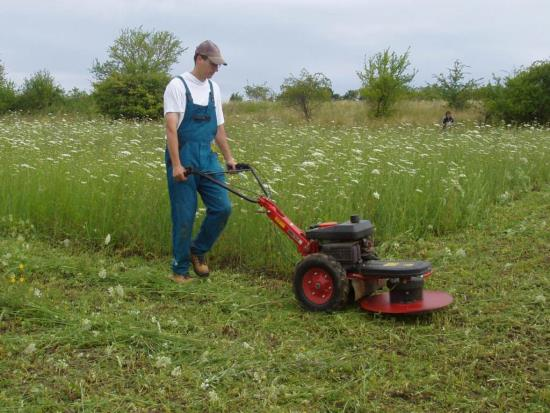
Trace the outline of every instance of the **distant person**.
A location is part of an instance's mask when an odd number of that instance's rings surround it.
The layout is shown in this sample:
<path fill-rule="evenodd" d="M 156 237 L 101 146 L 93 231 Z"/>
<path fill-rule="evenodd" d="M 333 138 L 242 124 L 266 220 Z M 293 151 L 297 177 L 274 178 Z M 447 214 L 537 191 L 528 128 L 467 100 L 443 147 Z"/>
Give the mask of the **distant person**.
<path fill-rule="evenodd" d="M 190 264 L 197 275 L 204 277 L 210 275 L 205 255 L 212 247 L 224 228 L 231 212 L 231 204 L 226 190 L 204 178 L 194 175 L 186 176 L 184 167 L 192 167 L 200 171 L 223 172 L 216 153 L 212 151 L 211 144 L 215 141 L 222 154 L 228 170 L 234 170 L 236 163 L 231 153 L 225 128 L 221 97 L 219 86 L 211 79 L 221 65 L 227 65 L 218 48 L 212 41 L 204 41 L 195 49 L 193 70 L 171 80 L 166 89 L 164 96 L 164 108 L 166 124 L 167 147 L 165 155 L 172 221 L 172 242 L 173 246 L 172 279 L 178 283 L 185 283 L 192 280 L 189 274 Z M 197 192 L 206 206 L 206 216 L 196 237 L 191 238 L 197 209 Z M 217 179 L 224 180 L 223 175 L 218 175 Z"/>
<path fill-rule="evenodd" d="M 446 129 L 454 124 L 454 119 L 450 111 L 445 112 L 445 116 L 442 121 L 443 129 Z"/>

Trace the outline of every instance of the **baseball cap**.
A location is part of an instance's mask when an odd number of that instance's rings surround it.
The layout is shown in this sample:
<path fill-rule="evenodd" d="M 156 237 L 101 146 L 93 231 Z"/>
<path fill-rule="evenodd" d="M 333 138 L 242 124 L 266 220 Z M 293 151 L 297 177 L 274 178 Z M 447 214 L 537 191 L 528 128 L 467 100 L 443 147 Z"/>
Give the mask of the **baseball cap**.
<path fill-rule="evenodd" d="M 218 47 L 215 43 L 209 40 L 205 40 L 196 47 L 195 53 L 200 55 L 207 56 L 212 63 L 220 65 L 227 65 L 227 64 L 222 56 Z"/>

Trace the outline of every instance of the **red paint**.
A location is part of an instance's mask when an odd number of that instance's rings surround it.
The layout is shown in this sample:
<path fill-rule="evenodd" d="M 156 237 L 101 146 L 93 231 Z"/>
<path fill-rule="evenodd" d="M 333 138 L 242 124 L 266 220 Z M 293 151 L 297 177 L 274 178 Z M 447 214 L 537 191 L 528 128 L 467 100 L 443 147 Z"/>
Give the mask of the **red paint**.
<path fill-rule="evenodd" d="M 391 303 L 389 292 L 373 295 L 365 298 L 360 301 L 360 305 L 362 309 L 371 312 L 387 314 L 415 314 L 432 311 L 443 308 L 449 305 L 453 302 L 452 296 L 445 292 L 439 291 L 428 291 L 424 290 L 422 300 L 409 303 Z"/>
<path fill-rule="evenodd" d="M 304 274 L 302 281 L 302 289 L 306 298 L 313 303 L 319 305 L 323 305 L 330 301 L 333 294 L 334 284 L 332 277 L 322 268 L 317 268 L 313 267 Z"/>

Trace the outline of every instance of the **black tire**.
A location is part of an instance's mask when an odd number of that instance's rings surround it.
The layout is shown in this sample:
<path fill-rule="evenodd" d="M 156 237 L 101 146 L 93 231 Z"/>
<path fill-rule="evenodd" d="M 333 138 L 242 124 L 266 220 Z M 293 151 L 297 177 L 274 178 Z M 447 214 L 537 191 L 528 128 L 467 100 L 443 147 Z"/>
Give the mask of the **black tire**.
<path fill-rule="evenodd" d="M 339 262 L 324 254 L 316 253 L 308 256 L 298 263 L 296 267 L 293 283 L 293 288 L 295 296 L 301 307 L 309 311 L 329 311 L 341 309 L 347 304 L 348 296 L 350 289 L 349 281 L 346 276 L 346 273 Z"/>

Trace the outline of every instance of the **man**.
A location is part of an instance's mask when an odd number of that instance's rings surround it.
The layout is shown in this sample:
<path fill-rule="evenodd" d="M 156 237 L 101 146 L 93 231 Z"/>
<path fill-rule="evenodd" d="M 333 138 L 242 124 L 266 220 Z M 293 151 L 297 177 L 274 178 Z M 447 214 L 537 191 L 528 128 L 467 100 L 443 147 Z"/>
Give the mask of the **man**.
<path fill-rule="evenodd" d="M 445 116 L 442 121 L 443 127 L 443 129 L 446 129 L 448 127 L 452 126 L 454 123 L 454 119 L 450 111 L 445 112 Z"/>
<path fill-rule="evenodd" d="M 212 144 L 214 140 L 223 155 L 228 169 L 234 171 L 236 163 L 232 155 L 225 130 L 219 85 L 209 79 L 217 72 L 220 65 L 226 65 L 218 47 L 211 41 L 207 40 L 197 46 L 194 56 L 194 69 L 171 80 L 164 93 L 164 110 L 166 125 L 167 146 L 165 156 L 169 194 L 171 206 L 173 255 L 172 272 L 172 280 L 178 283 L 186 283 L 192 280 L 189 274 L 190 263 L 197 275 L 204 277 L 209 275 L 209 269 L 206 262 L 205 255 L 211 248 L 223 230 L 231 212 L 231 204 L 226 190 L 201 177 L 194 175 L 185 176 L 185 168 L 190 166 L 197 170 L 211 172 L 223 172 L 216 153 L 212 151 Z M 195 239 L 191 240 L 197 205 L 197 191 L 206 205 L 206 216 Z M 215 176 L 224 181 L 223 173 Z"/>

